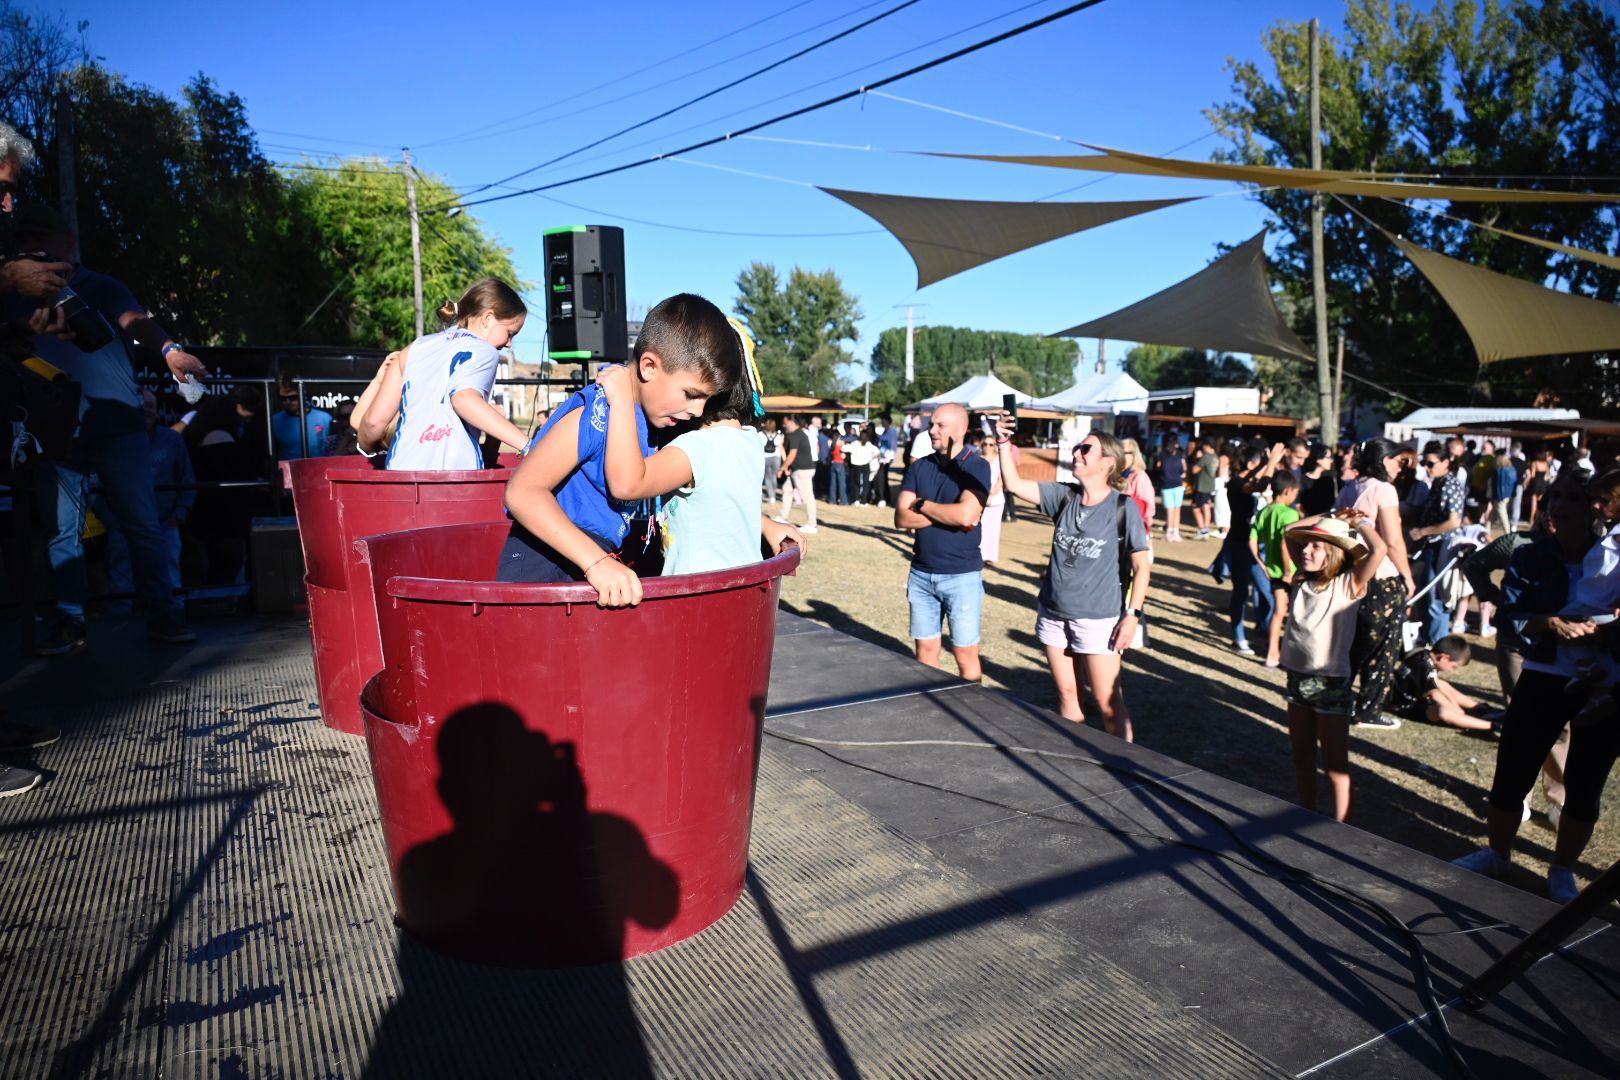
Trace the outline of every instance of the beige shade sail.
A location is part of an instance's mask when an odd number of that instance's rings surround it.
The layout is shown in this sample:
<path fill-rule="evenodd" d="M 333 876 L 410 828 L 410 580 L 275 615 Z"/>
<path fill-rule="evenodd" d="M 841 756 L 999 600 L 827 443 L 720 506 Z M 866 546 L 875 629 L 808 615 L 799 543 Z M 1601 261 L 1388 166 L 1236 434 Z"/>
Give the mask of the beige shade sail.
<path fill-rule="evenodd" d="M 1607 254 L 1576 247 L 1558 242 L 1535 237 L 1475 222 L 1468 223 L 1485 231 L 1492 232 L 1522 242 L 1538 246 L 1613 269 L 1620 270 L 1620 256 Z"/>
<path fill-rule="evenodd" d="M 820 188 L 872 217 L 899 240 L 915 261 L 918 289 L 991 261 L 1066 236 L 1115 221 L 1195 200 L 1184 198 L 1119 202 L 1071 203 L 1014 202 L 932 198 Z"/>
<path fill-rule="evenodd" d="M 1170 159 L 1110 149 L 1094 155 L 985 155 L 936 153 L 932 156 L 1103 172 L 1236 182 L 1345 195 L 1496 203 L 1620 203 L 1620 194 L 1502 189 L 1421 181 L 1400 182 L 1379 178 L 1375 174 Z"/>
<path fill-rule="evenodd" d="M 1094 337 L 1279 357 L 1291 356 L 1309 360 L 1315 357 L 1280 316 L 1267 279 L 1263 243 L 1268 232 L 1264 230 L 1185 280 L 1119 311 L 1051 335 L 1058 337 Z"/>
<path fill-rule="evenodd" d="M 1620 350 L 1620 306 L 1555 290 L 1444 256 L 1384 231 L 1384 235 L 1397 246 L 1432 284 L 1459 319 L 1471 340 L 1481 363 L 1525 357 Z"/>

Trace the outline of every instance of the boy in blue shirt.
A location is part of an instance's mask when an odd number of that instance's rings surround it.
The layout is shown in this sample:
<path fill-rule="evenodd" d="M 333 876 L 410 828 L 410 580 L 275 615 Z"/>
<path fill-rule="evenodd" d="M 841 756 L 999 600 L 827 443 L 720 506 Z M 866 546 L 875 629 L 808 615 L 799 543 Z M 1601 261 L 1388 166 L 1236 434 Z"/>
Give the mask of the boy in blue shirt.
<path fill-rule="evenodd" d="M 601 386 L 592 385 L 573 395 L 538 433 L 507 488 L 506 503 L 515 525 L 503 551 L 498 581 L 554 582 L 589 581 L 604 607 L 632 606 L 642 599 L 638 575 L 618 560 L 617 552 L 627 535 L 636 504 L 613 498 L 604 475 L 609 404 Z M 651 454 L 648 428 L 666 428 L 700 416 L 709 397 L 730 390 L 742 376 L 743 358 L 739 338 L 717 306 L 694 294 L 678 294 L 659 303 L 648 313 L 634 347 L 632 392 L 638 440 L 645 456 Z"/>

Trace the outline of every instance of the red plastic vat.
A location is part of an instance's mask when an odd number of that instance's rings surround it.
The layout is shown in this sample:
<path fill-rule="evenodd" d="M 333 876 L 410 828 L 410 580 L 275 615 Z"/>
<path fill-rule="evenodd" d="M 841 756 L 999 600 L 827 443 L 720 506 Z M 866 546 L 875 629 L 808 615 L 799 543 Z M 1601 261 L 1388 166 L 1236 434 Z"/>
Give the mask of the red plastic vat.
<path fill-rule="evenodd" d="M 668 946 L 696 934 L 730 910 L 743 885 L 781 576 L 797 568 L 798 550 L 733 571 L 644 580 L 644 602 L 635 609 L 603 610 L 589 585 L 501 584 L 492 579 L 508 527 L 486 524 L 416 530 L 361 540 L 378 598 L 385 664 L 364 692 L 366 730 L 398 912 L 404 926 L 435 949 L 477 962 L 536 967 L 612 962 Z"/>
<path fill-rule="evenodd" d="M 370 579 L 353 546 L 358 537 L 416 526 L 504 520 L 504 491 L 511 469 L 430 472 L 377 470 L 354 455 L 282 461 L 285 484 L 292 492 L 305 564 L 315 669 L 322 716 L 327 726 L 357 736 L 365 732 L 357 701 L 365 681 L 383 665 Z"/>

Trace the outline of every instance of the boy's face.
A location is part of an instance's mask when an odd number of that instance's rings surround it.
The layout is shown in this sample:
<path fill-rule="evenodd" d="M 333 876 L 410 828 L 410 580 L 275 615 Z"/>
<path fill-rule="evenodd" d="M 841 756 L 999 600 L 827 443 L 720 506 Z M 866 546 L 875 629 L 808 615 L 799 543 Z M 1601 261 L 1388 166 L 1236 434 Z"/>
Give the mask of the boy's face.
<path fill-rule="evenodd" d="M 1451 657 L 1441 653 L 1436 653 L 1434 658 L 1437 671 L 1443 674 L 1449 673 L 1457 669 L 1460 665 L 1455 662 Z"/>
<path fill-rule="evenodd" d="M 650 427 L 669 427 L 700 416 L 707 401 L 717 391 L 698 370 L 670 370 L 656 353 L 647 352 L 638 360 L 637 369 L 640 380 L 640 404 Z"/>

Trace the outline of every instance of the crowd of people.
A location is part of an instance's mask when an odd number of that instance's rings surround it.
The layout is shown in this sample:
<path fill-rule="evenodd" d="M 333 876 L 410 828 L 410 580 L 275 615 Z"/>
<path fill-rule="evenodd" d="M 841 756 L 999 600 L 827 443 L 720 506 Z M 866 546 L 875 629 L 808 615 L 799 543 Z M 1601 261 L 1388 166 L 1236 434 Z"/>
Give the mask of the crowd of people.
<path fill-rule="evenodd" d="M 944 405 L 898 429 L 882 419 L 828 425 L 822 417 L 767 417 L 746 328 L 697 295 L 673 295 L 647 313 L 629 363 L 605 368 L 528 437 L 489 401 L 499 355 L 527 320 L 525 303 L 507 284 L 486 278 L 439 312 L 446 327 L 387 357 L 362 395 L 331 413 L 308 404 L 296 379 L 279 381 L 280 408 L 268 417 L 255 387 L 209 394 L 171 425 L 160 422 L 157 397 L 138 386 L 131 346 L 159 351 L 175 381 L 196 385 L 208 372 L 120 283 L 80 266 L 71 230 L 49 208 L 21 206 L 11 225 L 46 261 L 0 263 L 0 288 L 30 349 L 77 381 L 84 395 L 70 451 L 36 461 L 54 610 L 38 649 L 46 657 L 72 652 L 86 643 L 87 539 L 104 529 L 109 588 L 134 596 L 155 640 L 191 642 L 178 595 L 184 579 L 223 584 L 242 579 L 255 493 L 277 458 L 357 453 L 390 470 L 469 470 L 485 465 L 484 439 L 524 449 L 506 492 L 513 525 L 496 574 L 500 581 L 591 583 L 605 607 L 639 604 L 641 575 L 620 553 L 640 521 L 659 537 L 661 573 L 695 573 L 753 562 L 817 532 L 817 503 L 892 508 L 894 525 L 914 535 L 907 599 L 916 659 L 940 665 L 946 632 L 961 677 L 977 682 L 985 567 L 999 561 L 1000 529 L 1022 499 L 1054 523 L 1033 618 L 1063 717 L 1082 723 L 1092 713 L 1112 736 L 1134 737 L 1121 676 L 1123 654 L 1143 643 L 1156 519 L 1165 543 L 1211 542 L 1211 576 L 1231 586 L 1228 614 L 1233 650 L 1286 673 L 1285 710 L 1300 803 L 1315 808 L 1320 773 L 1327 773 L 1337 820 L 1352 813 L 1349 734 L 1423 720 L 1500 738 L 1486 846 L 1459 862 L 1482 873 L 1503 873 L 1538 773 L 1556 810 L 1559 839 L 1548 891 L 1557 900 L 1574 895 L 1573 866 L 1591 835 L 1602 787 L 1620 749 L 1615 652 L 1608 627 L 1620 610 L 1620 470 L 1599 471 L 1588 449 L 1477 445 L 1456 436 L 1413 452 L 1379 437 L 1330 447 L 1297 438 L 1272 444 L 1167 435 L 1148 455 L 1132 440 L 1093 430 L 1071 448 L 1072 482 L 1033 481 L 1022 475 L 1013 418 Z M 1466 636 L 1471 605 L 1481 640 L 1494 640 L 1506 710 L 1493 710 L 1444 678 L 1473 659 Z M 87 344 L 48 301 L 69 282 L 108 325 L 107 339 Z M 17 180 L 33 151 L 0 124 L 0 209 L 12 215 Z M 56 739 L 55 729 L 0 724 L 0 751 L 37 748 Z M 0 796 L 28 790 L 40 777 L 27 769 L 0 766 Z"/>

